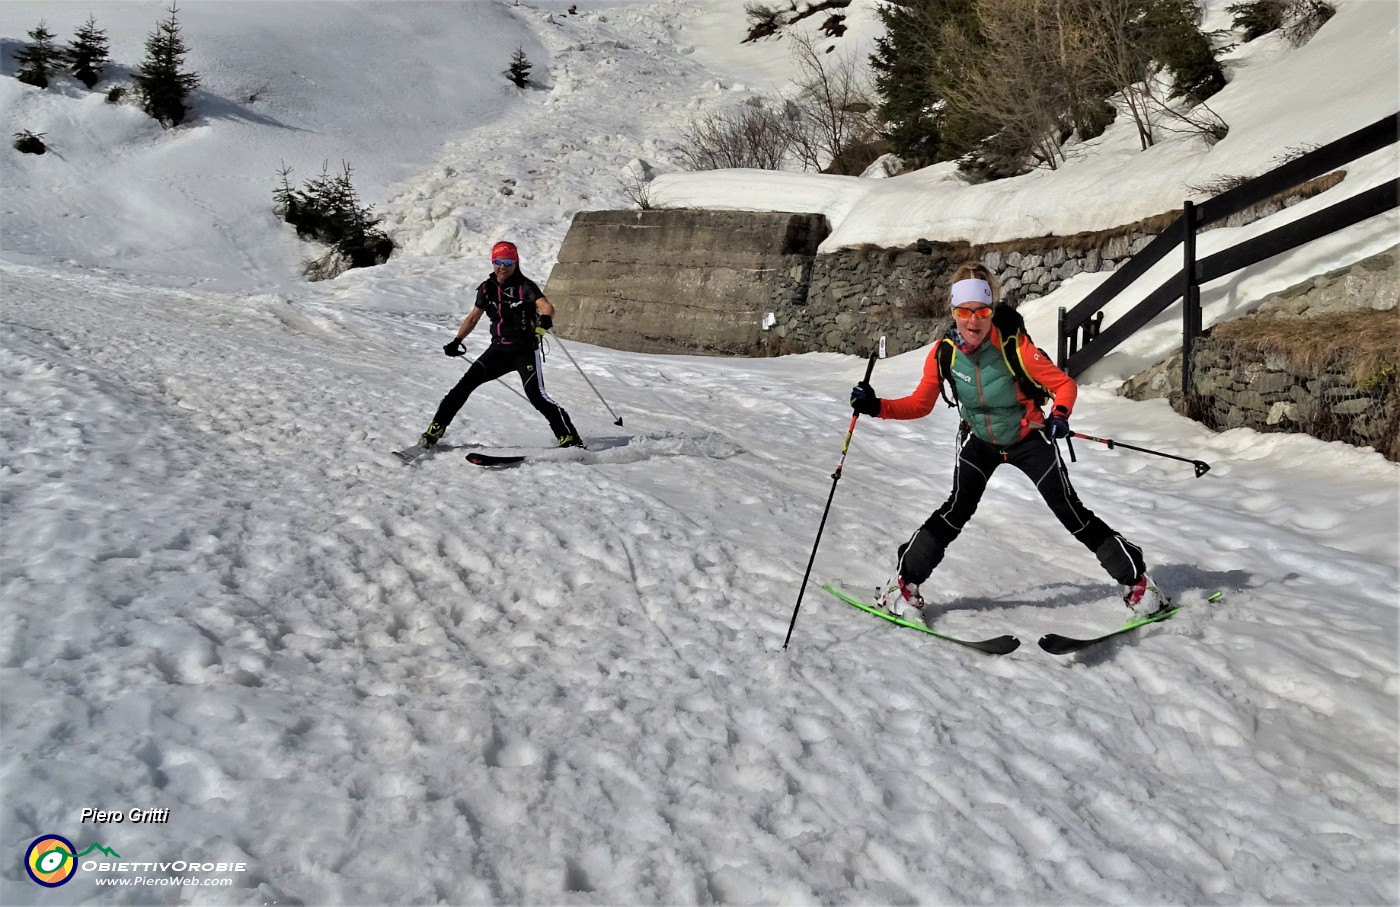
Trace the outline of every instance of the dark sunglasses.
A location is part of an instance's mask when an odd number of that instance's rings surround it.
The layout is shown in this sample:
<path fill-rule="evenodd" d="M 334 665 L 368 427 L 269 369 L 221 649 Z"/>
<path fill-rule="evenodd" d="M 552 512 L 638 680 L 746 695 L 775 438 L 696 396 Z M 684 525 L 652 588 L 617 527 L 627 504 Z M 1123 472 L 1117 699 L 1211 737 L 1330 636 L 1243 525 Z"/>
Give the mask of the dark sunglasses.
<path fill-rule="evenodd" d="M 974 318 L 981 320 L 989 317 L 992 313 L 992 308 L 984 306 L 976 308 L 954 308 L 953 313 L 954 317 L 960 320 L 966 320 Z"/>
<path fill-rule="evenodd" d="M 492 262 L 493 266 L 502 267 L 508 267 L 516 264 L 516 260 L 508 259 L 493 259 Z"/>

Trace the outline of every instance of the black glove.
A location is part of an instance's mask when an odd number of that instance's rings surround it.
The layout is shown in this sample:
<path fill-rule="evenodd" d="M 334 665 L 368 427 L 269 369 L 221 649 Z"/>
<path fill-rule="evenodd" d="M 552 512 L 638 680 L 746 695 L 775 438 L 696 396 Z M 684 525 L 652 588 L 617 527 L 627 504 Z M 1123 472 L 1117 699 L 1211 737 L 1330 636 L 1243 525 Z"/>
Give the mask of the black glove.
<path fill-rule="evenodd" d="M 852 388 L 850 402 L 853 409 L 858 413 L 863 415 L 878 416 L 881 408 L 881 401 L 869 384 L 863 381 Z"/>
<path fill-rule="evenodd" d="M 552 315 L 540 314 L 538 321 L 539 327 L 543 328 L 546 331 L 552 330 Z"/>
<path fill-rule="evenodd" d="M 457 357 L 465 355 L 465 349 L 460 338 L 455 338 L 451 341 L 443 346 L 444 354 L 450 357 Z"/>
<path fill-rule="evenodd" d="M 1068 436 L 1072 433 L 1068 423 L 1069 413 L 1065 407 L 1055 405 L 1045 423 L 1046 431 L 1052 439 L 1057 440 Z"/>

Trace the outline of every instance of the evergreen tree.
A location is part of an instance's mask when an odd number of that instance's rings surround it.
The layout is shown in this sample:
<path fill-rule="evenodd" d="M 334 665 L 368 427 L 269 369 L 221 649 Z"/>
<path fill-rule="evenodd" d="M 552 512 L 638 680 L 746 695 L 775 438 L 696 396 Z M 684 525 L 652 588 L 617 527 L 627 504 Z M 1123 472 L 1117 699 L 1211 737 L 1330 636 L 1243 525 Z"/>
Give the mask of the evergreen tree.
<path fill-rule="evenodd" d="M 199 82 L 198 75 L 182 71 L 184 57 L 188 50 L 180 33 L 176 7 L 173 2 L 169 10 L 170 18 L 159 23 L 146 42 L 147 55 L 133 79 L 141 96 L 141 108 L 168 129 L 182 123 L 189 111 L 186 101 Z"/>
<path fill-rule="evenodd" d="M 890 0 L 876 9 L 885 27 L 885 34 L 876 40 L 876 51 L 869 60 L 875 73 L 874 84 L 880 100 L 876 113 L 884 124 L 882 135 L 895 153 L 914 166 L 922 166 L 949 158 L 943 147 L 943 101 L 932 80 L 945 23 L 972 22 L 974 15 L 974 0 Z"/>
<path fill-rule="evenodd" d="M 1164 69 L 1173 77 L 1172 95 L 1197 105 L 1226 84 L 1210 37 L 1200 31 L 1198 0 L 889 0 L 877 9 L 886 29 L 871 58 L 884 136 L 894 150 L 915 166 L 956 158 L 963 173 L 984 180 L 1016 175 L 1031 166 L 1056 167 L 1065 159 L 1063 144 L 1075 133 L 1083 140 L 1101 134 L 1114 116 L 1108 97 L 1124 93 L 1136 121 L 1150 145 L 1150 114 L 1166 105 L 1134 95 L 1130 87 L 1143 84 L 1140 94 L 1151 95 L 1153 74 Z"/>
<path fill-rule="evenodd" d="M 54 35 L 46 29 L 42 20 L 39 25 L 27 34 L 33 43 L 18 51 L 16 55 L 19 67 L 15 77 L 20 81 L 41 88 L 47 88 L 51 73 L 62 65 L 63 57 L 62 51 L 54 45 Z"/>
<path fill-rule="evenodd" d="M 1143 0 L 1145 32 L 1152 56 L 1175 77 L 1171 97 L 1185 98 L 1194 103 L 1202 102 L 1224 87 L 1226 78 L 1209 37 L 1198 29 L 1200 11 L 1193 0 Z"/>
<path fill-rule="evenodd" d="M 101 79 L 105 66 L 109 61 L 108 42 L 105 31 L 97 28 L 94 17 L 90 16 L 86 23 L 77 30 L 66 52 L 66 58 L 70 72 L 91 90 Z"/>
<path fill-rule="evenodd" d="M 316 280 L 334 276 L 342 269 L 373 266 L 386 262 L 394 249 L 393 241 L 377 227 L 382 219 L 375 215 L 371 206 L 362 205 L 352 183 L 352 169 L 343 161 L 341 174 L 332 177 L 325 163 L 320 175 L 306 181 L 301 189 L 293 189 L 288 178 L 292 169 L 285 166 L 278 172 L 282 182 L 274 191 L 274 212 L 296 228 L 299 237 L 319 241 L 331 247 L 331 251 L 322 259 L 307 264 L 306 274 Z"/>
<path fill-rule="evenodd" d="M 528 60 L 522 48 L 518 47 L 512 57 L 512 61 L 509 70 L 509 79 L 519 88 L 523 88 L 529 83 L 529 74 L 533 66 Z"/>

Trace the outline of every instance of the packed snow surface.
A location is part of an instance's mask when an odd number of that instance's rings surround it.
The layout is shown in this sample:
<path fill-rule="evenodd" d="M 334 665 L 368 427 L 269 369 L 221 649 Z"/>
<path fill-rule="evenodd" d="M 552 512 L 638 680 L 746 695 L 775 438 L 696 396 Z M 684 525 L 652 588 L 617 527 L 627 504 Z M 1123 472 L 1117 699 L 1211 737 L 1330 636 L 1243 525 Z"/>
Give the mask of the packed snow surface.
<path fill-rule="evenodd" d="M 823 593 L 824 581 L 867 595 L 891 573 L 895 547 L 944 499 L 951 483 L 956 418 L 944 407 L 918 423 L 860 419 L 836 483 L 862 359 L 825 353 L 756 360 L 630 354 L 567 341 L 551 340 L 545 377 L 589 442 L 588 451 L 550 451 L 547 427 L 508 378 L 476 393 L 435 454 L 406 467 L 389 453 L 413 441 L 463 367 L 439 351 L 465 312 L 492 239 L 516 240 L 525 272 L 544 281 L 574 211 L 623 206 L 619 175 L 641 162 L 663 173 L 658 188 L 779 209 L 804 194 L 852 241 L 898 244 L 956 226 L 1057 213 L 1050 229 L 1180 204 L 1180 185 L 1108 204 L 1113 185 L 1258 170 L 1286 141 L 1326 141 L 1396 109 L 1395 6 L 1347 0 L 1310 45 L 1294 50 L 1272 35 L 1235 50 L 1220 108 L 1236 126 L 1215 149 L 1171 141 L 1152 156 L 1126 154 L 1115 131 L 1068 168 L 974 191 L 936 170 L 881 180 L 790 174 L 677 174 L 671 156 L 678 131 L 699 112 L 784 90 L 782 45 L 745 45 L 739 0 L 564 3 L 185 3 L 180 16 L 202 84 L 191 123 L 171 131 L 68 80 L 44 93 L 13 80 L 12 52 L 41 17 L 61 39 L 94 12 L 125 80 L 164 3 L 5 2 L 0 106 L 10 130 L 45 132 L 51 154 L 4 152 L 0 340 L 0 755 L 1 904 L 493 904 L 1392 903 L 1396 899 L 1400 470 L 1373 451 L 1291 435 L 1209 431 L 1166 406 L 1118 398 L 1117 379 L 1173 350 L 1171 324 L 1155 325 L 1089 374 L 1072 421 L 1077 430 L 1211 464 L 1198 479 L 1189 464 L 1079 441 L 1070 470 L 1083 501 L 1146 551 L 1153 575 L 1186 609 L 1168 622 L 1076 656 L 1052 657 L 1034 645 L 1042 634 L 1094 635 L 1124 622 L 1120 591 L 1050 515 L 1024 476 L 1005 468 L 926 589 L 940 630 L 972 639 L 1014 633 L 1022 648 L 992 658 L 877 620 Z M 296 268 L 310 253 L 268 210 L 281 163 L 303 178 L 346 159 L 403 251 L 387 265 L 308 285 Z M 1394 244 L 1396 221 L 1387 215 L 1206 289 L 1208 322 L 1246 310 L 1265 294 Z M 21 859 L 33 841 L 55 834 L 86 854 L 70 882 L 50 891 L 29 880 Z M 1099 279 L 1085 276 L 1026 310 L 1038 338 Z M 872 383 L 885 396 L 914 387 L 924 352 L 877 362 Z M 1356 164 L 1338 190 L 1349 193 L 1397 175 L 1393 151 Z M 501 75 L 517 47 L 535 62 L 538 85 L 518 92 Z M 530 453 L 524 466 L 492 471 L 467 464 L 470 450 Z M 870 3 L 856 2 L 847 46 L 869 51 Z M 1206 233 L 1203 246 L 1267 226 Z M 830 498 L 810 583 L 801 585 Z M 127 816 L 99 824 L 84 808 Z"/>

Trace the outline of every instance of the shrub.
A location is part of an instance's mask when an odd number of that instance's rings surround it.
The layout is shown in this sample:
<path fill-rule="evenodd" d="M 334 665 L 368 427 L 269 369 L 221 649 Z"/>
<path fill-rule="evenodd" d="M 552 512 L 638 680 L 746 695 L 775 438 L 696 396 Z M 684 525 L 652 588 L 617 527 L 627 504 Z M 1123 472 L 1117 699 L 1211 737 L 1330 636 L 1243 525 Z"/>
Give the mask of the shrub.
<path fill-rule="evenodd" d="M 640 210 L 651 210 L 658 207 L 652 195 L 652 188 L 650 168 L 641 160 L 633 162 L 623 169 L 618 179 L 620 189 L 625 200 Z"/>
<path fill-rule="evenodd" d="M 48 148 L 42 140 L 45 134 L 25 130 L 14 134 L 13 139 L 13 147 L 21 152 L 29 154 L 44 154 Z"/>
<path fill-rule="evenodd" d="M 752 0 L 745 4 L 744 11 L 749 23 L 749 29 L 747 35 L 742 43 L 752 43 L 771 36 L 777 33 L 785 23 L 784 15 L 779 8 L 769 6 L 756 0 Z"/>
<path fill-rule="evenodd" d="M 682 135 L 677 154 L 683 166 L 694 171 L 739 168 L 775 170 L 780 169 L 789 152 L 791 143 L 789 129 L 783 117 L 768 107 L 745 105 L 730 112 L 708 114 L 690 127 Z"/>
<path fill-rule="evenodd" d="M 313 280 L 328 279 L 350 268 L 367 267 L 382 264 L 388 260 L 394 248 L 392 240 L 376 227 L 382 220 L 373 214 L 372 207 L 362 205 L 352 184 L 352 171 L 348 163 L 342 162 L 342 174 L 330 176 L 326 162 L 319 176 L 307 181 L 300 190 L 294 189 L 289 182 L 290 168 L 284 166 L 279 172 L 282 182 L 274 192 L 274 212 L 296 228 L 299 237 L 321 242 L 332 247 L 321 259 L 307 263 L 303 273 Z"/>

